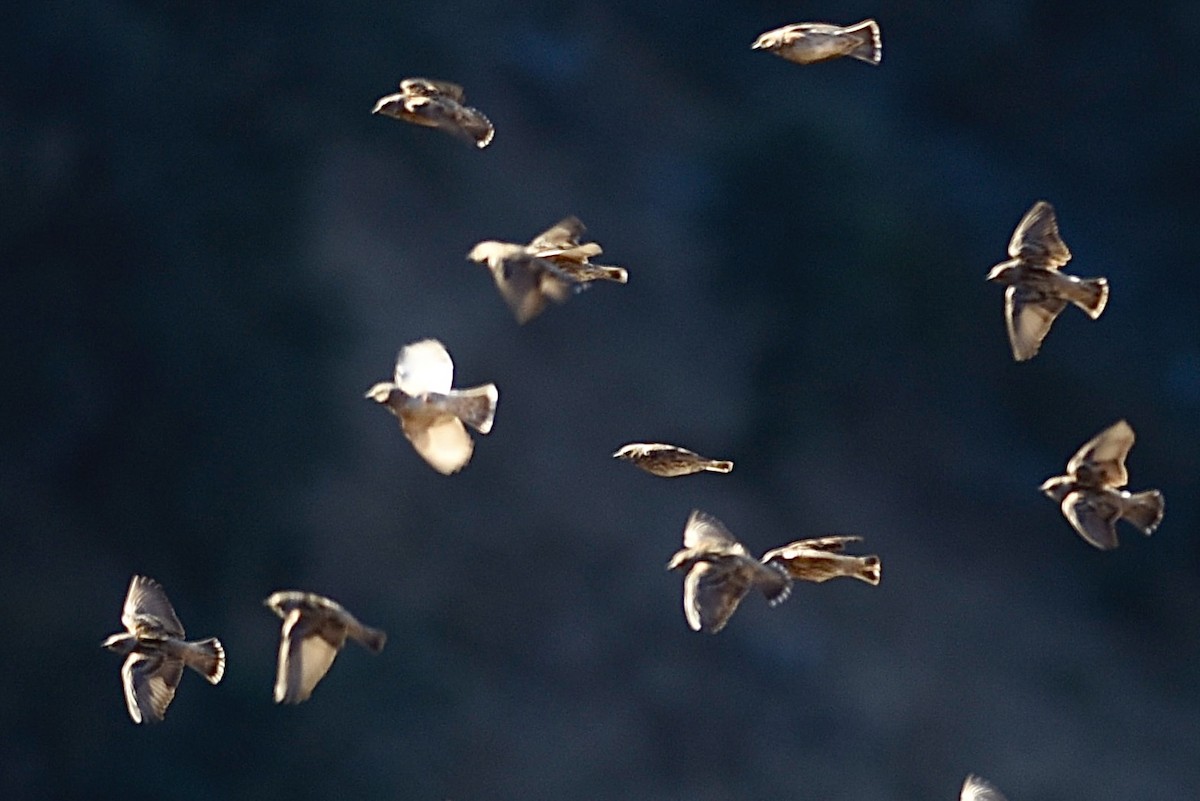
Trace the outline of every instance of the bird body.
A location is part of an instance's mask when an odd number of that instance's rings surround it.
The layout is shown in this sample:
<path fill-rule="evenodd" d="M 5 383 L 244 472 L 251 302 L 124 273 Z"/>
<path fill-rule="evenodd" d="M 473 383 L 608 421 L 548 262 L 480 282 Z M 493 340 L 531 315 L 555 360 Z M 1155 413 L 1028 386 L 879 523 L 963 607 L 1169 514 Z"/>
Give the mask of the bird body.
<path fill-rule="evenodd" d="M 466 389 L 452 389 L 453 362 L 442 344 L 436 340 L 428 339 L 405 346 L 398 355 L 393 381 L 376 383 L 367 391 L 366 396 L 389 409 L 398 419 L 405 435 L 418 453 L 437 471 L 447 475 L 457 472 L 468 463 L 473 452 L 474 443 L 464 424 L 485 435 L 492 429 L 499 391 L 492 383 Z"/>
<path fill-rule="evenodd" d="M 845 27 L 824 23 L 800 23 L 787 25 L 761 34 L 752 45 L 752 49 L 765 50 L 795 63 L 808 64 L 843 57 L 850 57 L 876 66 L 881 62 L 882 50 L 880 27 L 872 18 L 859 23 Z"/>
<path fill-rule="evenodd" d="M 667 566 L 667 570 L 685 571 L 683 607 L 687 621 L 692 630 L 715 634 L 722 630 L 750 588 L 758 588 L 772 606 L 782 603 L 790 594 L 792 581 L 778 565 L 766 565 L 753 558 L 720 521 L 705 512 L 694 510 L 689 517 L 684 532 L 684 547 L 675 553 Z"/>
<path fill-rule="evenodd" d="M 1118 546 L 1116 527 L 1117 520 L 1124 519 L 1149 537 L 1162 520 L 1165 500 L 1159 490 L 1148 490 L 1134 493 L 1121 489 L 1129 481 L 1125 460 L 1135 440 L 1133 429 L 1122 419 L 1084 444 L 1069 461 L 1066 474 L 1047 479 L 1039 488 L 1045 495 L 1058 503 L 1064 516 L 1082 538 L 1098 549 L 1110 550 Z"/>
<path fill-rule="evenodd" d="M 439 128 L 482 149 L 490 143 L 494 135 L 494 127 L 488 118 L 477 109 L 465 104 L 465 96 L 461 86 L 450 82 L 421 78 L 411 78 L 401 81 L 400 92 L 379 98 L 371 113 L 392 117 L 420 126 Z"/>
<path fill-rule="evenodd" d="M 604 252 L 596 242 L 580 243 L 579 239 L 586 230 L 582 222 L 572 216 L 563 219 L 525 245 L 490 240 L 477 243 L 468 254 L 467 259 L 488 266 L 498 290 L 520 325 L 536 317 L 544 310 L 548 300 L 562 304 L 572 295 L 586 288 L 594 281 L 602 280 L 624 284 L 629 280 L 625 268 L 592 264 L 589 259 Z"/>
<path fill-rule="evenodd" d="M 733 468 L 733 461 L 709 459 L 685 448 L 661 443 L 631 443 L 623 446 L 614 453 L 613 457 L 630 463 L 649 473 L 663 477 L 674 477 L 706 471 L 721 473 L 729 473 Z"/>
<path fill-rule="evenodd" d="M 363 624 L 336 601 L 313 593 L 290 590 L 275 592 L 263 602 L 283 620 L 273 699 L 278 703 L 296 704 L 307 700 L 318 682 L 326 675 L 334 659 L 348 639 L 358 642 L 373 653 L 380 653 L 386 642 L 386 632 Z"/>
<path fill-rule="evenodd" d="M 201 674 L 212 684 L 219 683 L 225 672 L 225 653 L 220 641 L 214 638 L 190 642 L 185 639 L 185 632 L 162 587 L 152 579 L 136 575 L 132 578 L 127 594 L 121 619 L 126 631 L 111 635 L 102 643 L 102 647 L 127 657 L 121 671 L 123 688 L 130 718 L 136 723 L 161 721 L 176 692 L 186 665 Z"/>
<path fill-rule="evenodd" d="M 1053 322 L 1069 303 L 1076 305 L 1093 319 L 1099 318 L 1106 305 L 1109 290 L 1106 278 L 1080 278 L 1062 273 L 1059 269 L 1071 259 L 1071 253 L 1060 237 L 1053 207 L 1045 201 L 1038 201 L 1023 217 L 1013 234 L 1008 249 L 1010 259 L 993 266 L 986 279 L 1006 285 L 1005 300 L 1005 319 L 1014 360 L 1025 361 L 1036 355 Z"/>

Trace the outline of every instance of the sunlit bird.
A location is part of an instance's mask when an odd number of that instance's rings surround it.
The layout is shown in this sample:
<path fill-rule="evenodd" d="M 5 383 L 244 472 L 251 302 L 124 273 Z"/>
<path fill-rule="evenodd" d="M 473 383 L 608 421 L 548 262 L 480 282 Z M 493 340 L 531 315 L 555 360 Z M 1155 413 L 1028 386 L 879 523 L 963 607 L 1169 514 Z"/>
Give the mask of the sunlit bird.
<path fill-rule="evenodd" d="M 463 87 L 450 82 L 420 78 L 407 78 L 400 83 L 400 92 L 379 98 L 372 113 L 391 117 L 421 126 L 439 128 L 480 148 L 487 147 L 494 135 L 494 127 L 488 118 L 476 108 L 466 105 Z"/>
<path fill-rule="evenodd" d="M 801 64 L 809 64 L 841 57 L 849 57 L 874 65 L 880 64 L 882 53 L 880 26 L 871 18 L 846 27 L 823 23 L 805 23 L 791 24 L 761 34 L 752 45 L 752 49 L 765 50 L 790 61 Z"/>
<path fill-rule="evenodd" d="M 683 548 L 674 554 L 667 566 L 668 570 L 685 571 L 683 605 L 686 620 L 693 630 L 714 634 L 722 630 L 742 600 L 752 587 L 758 588 L 772 607 L 782 602 L 790 595 L 792 581 L 780 565 L 765 565 L 750 555 L 718 519 L 700 510 L 694 510 L 688 518 L 683 535 Z"/>
<path fill-rule="evenodd" d="M 1045 201 L 1037 201 L 1024 216 L 1016 228 L 1008 247 L 1009 260 L 995 265 L 987 275 L 987 280 L 1005 284 L 1005 318 L 1014 360 L 1025 361 L 1035 356 L 1054 321 L 1069 303 L 1073 303 L 1095 320 L 1102 314 L 1108 300 L 1109 288 L 1106 278 L 1080 278 L 1062 273 L 1059 269 L 1071 259 L 1071 253 L 1060 236 L 1053 206 Z"/>
<path fill-rule="evenodd" d="M 393 382 L 378 382 L 367 391 L 366 396 L 385 406 L 399 419 L 402 430 L 420 456 L 438 472 L 448 475 L 456 472 L 469 463 L 475 444 L 463 424 L 469 425 L 481 434 L 490 433 L 498 400 L 498 389 L 491 383 L 466 389 L 452 389 L 454 362 L 440 341 L 428 339 L 405 346 L 398 355 Z"/>
<path fill-rule="evenodd" d="M 978 776 L 971 774 L 966 777 L 960 793 L 960 801 L 1006 801 L 1005 797 L 992 784 Z"/>
<path fill-rule="evenodd" d="M 881 578 L 881 560 L 877 555 L 853 556 L 842 553 L 847 543 L 862 541 L 860 536 L 831 536 L 797 541 L 763 554 L 762 560 L 766 565 L 779 564 L 792 579 L 820 583 L 836 577 L 852 577 L 873 585 L 878 585 Z"/>
<path fill-rule="evenodd" d="M 583 243 L 579 241 L 586 229 L 578 218 L 571 216 L 562 220 L 526 245 L 489 240 L 475 244 L 467 259 L 488 266 L 498 290 L 520 325 L 542 313 L 548 300 L 560 304 L 598 279 L 623 284 L 629 280 L 625 268 L 592 264 L 590 259 L 604 252 L 596 242 Z"/>
<path fill-rule="evenodd" d="M 308 699 L 319 681 L 326 675 L 338 653 L 349 638 L 377 654 L 382 650 L 386 641 L 385 632 L 364 625 L 337 602 L 316 594 L 297 591 L 277 591 L 263 602 L 283 620 L 273 698 L 277 703 L 298 704 Z"/>
<path fill-rule="evenodd" d="M 220 682 L 225 670 L 225 652 L 219 640 L 212 638 L 191 642 L 186 641 L 184 630 L 162 587 L 152 579 L 136 575 L 131 580 L 120 619 L 127 631 L 111 635 L 102 643 L 103 647 L 127 657 L 120 672 L 128 711 L 134 723 L 162 721 L 180 683 L 185 666 L 197 671 L 213 684 Z"/>
<path fill-rule="evenodd" d="M 1065 517 L 1084 540 L 1101 550 L 1110 550 L 1117 547 L 1116 521 L 1125 519 L 1145 535 L 1150 536 L 1162 520 L 1165 502 L 1161 492 L 1154 490 L 1131 493 L 1120 488 L 1127 484 L 1128 477 L 1125 460 L 1135 441 L 1134 431 L 1125 420 L 1120 420 L 1083 445 L 1067 464 L 1067 474 L 1047 479 L 1040 487 L 1041 491 L 1059 504 Z"/>
<path fill-rule="evenodd" d="M 711 459 L 679 446 L 660 443 L 631 443 L 623 446 L 612 454 L 614 458 L 628 462 L 652 474 L 663 477 L 676 477 L 706 471 L 721 473 L 729 473 L 733 468 L 733 461 Z"/>

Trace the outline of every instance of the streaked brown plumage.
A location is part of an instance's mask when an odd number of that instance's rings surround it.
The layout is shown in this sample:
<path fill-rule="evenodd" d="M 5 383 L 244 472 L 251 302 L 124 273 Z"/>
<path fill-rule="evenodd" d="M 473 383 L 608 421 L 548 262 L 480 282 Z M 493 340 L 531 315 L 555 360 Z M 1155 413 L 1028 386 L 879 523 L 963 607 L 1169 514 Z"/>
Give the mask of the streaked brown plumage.
<path fill-rule="evenodd" d="M 877 66 L 881 62 L 882 50 L 880 28 L 872 18 L 847 27 L 823 23 L 805 23 L 791 24 L 761 34 L 752 45 L 752 49 L 765 50 L 795 63 L 808 64 L 846 56 Z"/>
<path fill-rule="evenodd" d="M 348 638 L 361 644 L 373 653 L 379 653 L 387 640 L 383 631 L 363 625 L 341 605 L 327 597 L 300 591 L 276 591 L 263 602 L 283 620 L 277 666 L 277 676 L 274 688 L 274 700 L 278 703 L 297 704 L 309 699 L 316 685 L 325 675 Z"/>
<path fill-rule="evenodd" d="M 590 259 L 602 253 L 602 249 L 596 242 L 582 243 L 578 241 L 586 229 L 578 218 L 572 216 L 563 219 L 525 245 L 488 240 L 476 244 L 467 256 L 469 260 L 488 266 L 498 290 L 520 324 L 534 318 L 543 311 L 548 300 L 560 303 L 598 280 L 627 284 L 628 274 L 625 268 L 591 264 Z"/>
<path fill-rule="evenodd" d="M 121 675 L 128 712 L 134 723 L 160 722 L 174 697 L 185 666 L 192 668 L 213 684 L 217 684 L 225 672 L 225 652 L 217 638 L 186 642 L 184 630 L 162 587 L 152 579 L 136 575 L 131 580 L 120 618 L 127 631 L 111 635 L 101 646 L 127 656 L 122 668 Z"/>
<path fill-rule="evenodd" d="M 852 556 L 841 553 L 847 543 L 861 541 L 861 536 L 830 536 L 821 538 L 797 541 L 763 554 L 762 561 L 767 564 L 777 563 L 784 568 L 792 579 L 820 583 L 839 576 L 853 577 L 873 585 L 878 585 L 881 578 L 881 561 L 877 555 Z"/>
<path fill-rule="evenodd" d="M 1045 201 L 1037 201 L 1024 216 L 1014 232 L 1008 248 L 1009 260 L 995 265 L 987 276 L 987 281 L 996 281 L 1006 285 L 1005 302 L 1005 319 L 1014 359 L 1022 362 L 1035 356 L 1054 321 L 1069 303 L 1073 303 L 1094 319 L 1100 316 L 1107 303 L 1109 290 L 1106 278 L 1081 279 L 1058 270 L 1071 259 L 1071 253 L 1060 236 L 1053 206 Z"/>
<path fill-rule="evenodd" d="M 675 553 L 667 566 L 668 570 L 685 571 L 683 606 L 688 625 L 694 630 L 714 634 L 722 630 L 744 597 L 752 587 L 758 587 L 772 607 L 786 600 L 791 590 L 791 580 L 778 565 L 766 565 L 753 558 L 718 519 L 700 510 L 693 510 L 686 524 L 683 537 L 684 547 Z"/>
<path fill-rule="evenodd" d="M 733 461 L 710 459 L 685 448 L 661 443 L 631 443 L 623 446 L 614 453 L 613 457 L 630 463 L 649 473 L 663 477 L 673 477 L 692 474 L 704 471 L 728 473 L 733 469 Z"/>
<path fill-rule="evenodd" d="M 480 148 L 487 147 L 494 135 L 494 127 L 488 118 L 477 109 L 466 105 L 463 87 L 450 82 L 420 78 L 409 78 L 401 81 L 399 93 L 388 95 L 379 99 L 371 112 L 388 116 L 421 126 L 439 128 Z"/>
<path fill-rule="evenodd" d="M 971 774 L 966 777 L 960 793 L 960 801 L 1006 801 L 1005 797 L 990 783 L 978 776 Z"/>
<path fill-rule="evenodd" d="M 1121 420 L 1084 444 L 1068 463 L 1067 474 L 1048 479 L 1039 487 L 1043 493 L 1060 504 L 1062 513 L 1083 539 L 1100 550 L 1110 550 L 1118 546 L 1116 522 L 1124 518 L 1147 536 L 1151 535 L 1162 520 L 1165 499 L 1157 489 L 1133 493 L 1120 489 L 1129 481 L 1125 460 L 1135 441 L 1134 431 L 1125 420 Z"/>
<path fill-rule="evenodd" d="M 491 430 L 498 401 L 498 389 L 491 383 L 467 389 L 452 389 L 453 361 L 439 340 L 427 339 L 405 346 L 397 358 L 393 382 L 378 382 L 367 391 L 366 396 L 385 406 L 399 419 L 403 432 L 415 449 L 435 470 L 447 475 L 457 472 L 468 463 L 473 453 L 474 443 L 463 423 L 486 435 Z"/>

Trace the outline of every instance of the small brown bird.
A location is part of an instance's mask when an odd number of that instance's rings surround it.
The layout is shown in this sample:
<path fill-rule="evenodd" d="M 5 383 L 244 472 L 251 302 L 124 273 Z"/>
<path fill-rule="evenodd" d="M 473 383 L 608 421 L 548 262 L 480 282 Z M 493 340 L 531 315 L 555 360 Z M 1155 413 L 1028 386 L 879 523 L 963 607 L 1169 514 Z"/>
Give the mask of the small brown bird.
<path fill-rule="evenodd" d="M 488 118 L 477 109 L 466 105 L 463 87 L 450 82 L 420 78 L 407 78 L 400 83 L 401 92 L 381 97 L 371 113 L 384 115 L 422 126 L 439 128 L 480 148 L 487 147 L 494 135 L 494 127 Z"/>
<path fill-rule="evenodd" d="M 521 325 L 544 311 L 548 299 L 561 304 L 572 295 L 586 288 L 594 281 L 603 280 L 624 284 L 629 280 L 625 268 L 591 264 L 590 258 L 601 255 L 603 249 L 595 242 L 581 244 L 579 240 L 586 228 L 578 218 L 572 216 L 564 219 L 532 240 L 528 245 L 491 241 L 479 242 L 468 254 L 467 259 L 488 266 L 499 291 Z"/>
<path fill-rule="evenodd" d="M 121 620 L 127 631 L 111 635 L 102 643 L 102 647 L 127 656 L 121 671 L 122 680 L 128 711 L 134 723 L 161 722 L 174 697 L 185 666 L 192 668 L 213 684 L 220 682 L 225 670 L 225 652 L 219 640 L 212 638 L 191 642 L 185 641 L 185 632 L 162 587 L 152 579 L 134 574 L 124 603 Z"/>
<path fill-rule="evenodd" d="M 960 801 L 1006 801 L 1005 797 L 990 783 L 978 776 L 971 774 L 966 777 L 960 793 Z"/>
<path fill-rule="evenodd" d="M 1015 361 L 1025 361 L 1036 355 L 1053 322 L 1070 301 L 1094 319 L 1102 315 L 1108 299 L 1109 289 L 1106 278 L 1081 279 L 1059 271 L 1071 258 L 1071 253 L 1060 237 L 1054 209 L 1047 201 L 1037 201 L 1017 225 L 1008 247 L 1009 260 L 995 265 L 987 275 L 987 280 L 1006 284 L 1005 317 L 1012 351 Z"/>
<path fill-rule="evenodd" d="M 852 556 L 841 553 L 847 543 L 861 541 L 861 536 L 831 536 L 822 538 L 797 541 L 763 554 L 762 561 L 769 565 L 777 562 L 792 579 L 820 583 L 839 576 L 853 577 L 873 585 L 878 585 L 881 579 L 881 561 L 877 555 Z"/>
<path fill-rule="evenodd" d="M 783 602 L 790 595 L 792 580 L 778 564 L 766 565 L 753 558 L 718 519 L 700 510 L 693 510 L 685 526 L 682 549 L 675 553 L 666 569 L 687 571 L 684 583 L 683 607 L 688 624 L 694 630 L 715 634 L 722 630 L 751 587 L 758 587 L 772 607 Z"/>
<path fill-rule="evenodd" d="M 403 432 L 415 449 L 435 470 L 447 475 L 457 472 L 470 461 L 475 444 L 463 424 L 469 425 L 481 434 L 490 433 L 498 400 L 498 389 L 491 383 L 466 389 L 452 389 L 453 361 L 439 340 L 427 339 L 405 346 L 398 355 L 393 382 L 380 382 L 371 387 L 365 396 L 385 406 L 399 419 Z"/>
<path fill-rule="evenodd" d="M 846 27 L 822 23 L 801 23 L 788 25 L 761 34 L 752 45 L 752 49 L 765 50 L 790 61 L 801 64 L 809 64 L 846 56 L 875 65 L 880 64 L 882 53 L 881 35 L 879 25 L 871 18 Z"/>
<path fill-rule="evenodd" d="M 1135 441 L 1134 431 L 1125 420 L 1121 420 L 1083 445 L 1067 464 L 1067 474 L 1048 479 L 1039 487 L 1043 493 L 1060 504 L 1062 513 L 1083 539 L 1100 550 L 1110 550 L 1118 546 L 1116 521 L 1123 518 L 1147 536 L 1151 535 L 1162 520 L 1165 500 L 1157 489 L 1133 493 L 1119 489 L 1128 483 L 1125 460 Z"/>
<path fill-rule="evenodd" d="M 733 469 L 733 461 L 709 459 L 685 448 L 661 443 L 631 443 L 623 446 L 611 455 L 615 458 L 629 462 L 647 472 L 662 477 L 675 477 L 705 471 L 728 473 Z"/>
<path fill-rule="evenodd" d="M 297 591 L 277 591 L 263 602 L 283 620 L 273 700 L 278 703 L 297 704 L 308 699 L 319 681 L 324 677 L 348 638 L 357 642 L 378 655 L 387 641 L 385 632 L 362 624 L 337 602 L 316 594 Z"/>

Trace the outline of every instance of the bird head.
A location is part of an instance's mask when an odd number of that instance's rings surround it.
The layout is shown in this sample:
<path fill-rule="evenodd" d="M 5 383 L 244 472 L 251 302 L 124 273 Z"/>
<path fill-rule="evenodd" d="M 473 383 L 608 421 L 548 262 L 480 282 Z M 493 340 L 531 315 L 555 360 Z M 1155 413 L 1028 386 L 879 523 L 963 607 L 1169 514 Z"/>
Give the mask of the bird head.
<path fill-rule="evenodd" d="M 685 548 L 676 552 L 668 563 L 666 569 L 670 571 L 690 569 L 696 561 L 693 549 Z"/>
<path fill-rule="evenodd" d="M 102 642 L 101 647 L 114 652 L 124 655 L 130 653 L 134 648 L 137 641 L 135 636 L 127 632 L 122 632 L 109 636 L 106 640 Z"/>
<path fill-rule="evenodd" d="M 986 277 L 986 281 L 1005 281 L 1009 273 L 1013 270 L 1015 265 L 1013 261 L 1006 261 L 995 265 L 989 272 Z"/>
<path fill-rule="evenodd" d="M 490 267 L 495 268 L 503 263 L 504 259 L 515 253 L 520 253 L 524 248 L 512 244 L 489 240 L 477 243 L 467 255 L 468 259 L 477 263 L 486 264 Z"/>
<path fill-rule="evenodd" d="M 389 382 L 382 382 L 374 384 L 365 394 L 364 397 L 369 398 L 381 404 L 386 404 L 392 392 L 397 389 L 396 384 Z"/>
<path fill-rule="evenodd" d="M 305 597 L 305 593 L 297 591 L 276 591 L 263 601 L 264 605 L 269 608 L 281 617 L 285 617 L 293 608 L 303 603 Z"/>
<path fill-rule="evenodd" d="M 759 36 L 752 45 L 752 49 L 762 49 L 769 50 L 774 49 L 780 46 L 781 42 L 778 30 L 764 33 Z"/>
<path fill-rule="evenodd" d="M 637 444 L 629 444 L 622 447 L 612 454 L 612 457 L 623 460 L 629 460 L 635 458 L 644 454 L 644 449 L 640 448 Z"/>
<path fill-rule="evenodd" d="M 383 97 L 379 99 L 372 110 L 372 114 L 381 114 L 392 117 L 401 117 L 399 109 L 403 107 L 403 94 L 391 94 Z"/>
<path fill-rule="evenodd" d="M 1041 484 L 1039 488 L 1042 493 L 1057 502 L 1061 503 L 1063 499 L 1074 489 L 1075 482 L 1068 476 L 1057 476 L 1048 479 Z"/>

